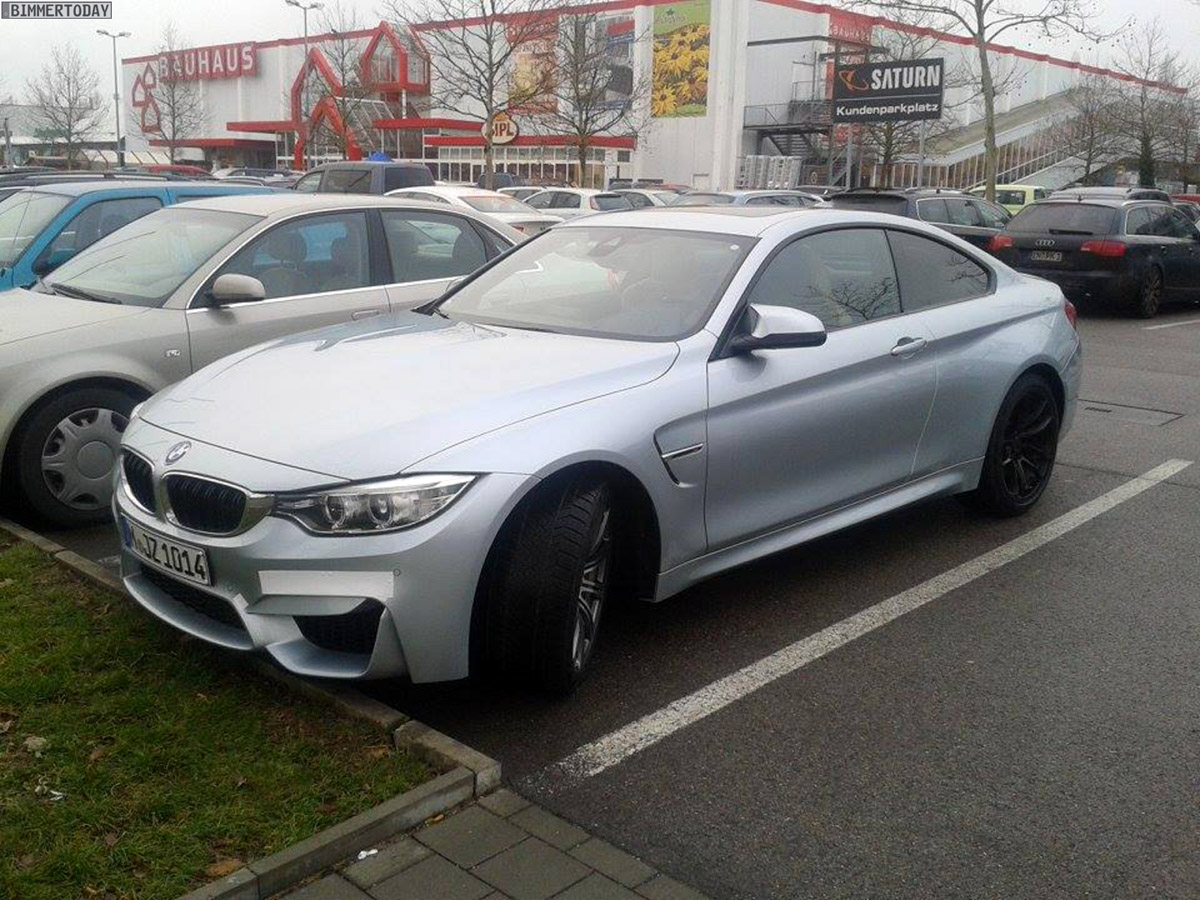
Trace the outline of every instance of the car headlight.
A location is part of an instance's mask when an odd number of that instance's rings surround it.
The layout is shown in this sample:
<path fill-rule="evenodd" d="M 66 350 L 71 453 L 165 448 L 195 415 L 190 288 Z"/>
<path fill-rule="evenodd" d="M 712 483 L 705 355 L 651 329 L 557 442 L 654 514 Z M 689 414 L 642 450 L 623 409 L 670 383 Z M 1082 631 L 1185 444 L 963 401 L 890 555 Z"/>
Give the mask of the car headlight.
<path fill-rule="evenodd" d="M 309 531 L 319 534 L 370 534 L 392 531 L 414 526 L 435 516 L 449 506 L 476 478 L 471 475 L 416 475 L 367 484 L 354 485 L 308 494 L 276 497 L 273 514 L 293 519 Z"/>

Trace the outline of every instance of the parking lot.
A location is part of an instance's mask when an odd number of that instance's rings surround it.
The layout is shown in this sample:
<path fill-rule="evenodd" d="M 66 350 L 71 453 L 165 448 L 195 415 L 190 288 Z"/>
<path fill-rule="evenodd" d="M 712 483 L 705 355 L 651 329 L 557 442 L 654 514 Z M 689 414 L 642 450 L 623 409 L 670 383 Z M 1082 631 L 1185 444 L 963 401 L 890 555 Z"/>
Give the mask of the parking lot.
<path fill-rule="evenodd" d="M 1193 897 L 1200 893 L 1200 833 L 1196 829 L 1200 672 L 1197 668 L 1200 494 L 1200 313 L 1193 307 L 1168 310 L 1153 323 L 1086 313 L 1079 319 L 1086 355 L 1083 398 L 1045 499 L 1028 517 L 997 522 L 941 501 L 902 512 L 716 578 L 659 606 L 637 605 L 609 611 L 593 674 L 573 698 L 561 704 L 472 684 L 415 687 L 382 681 L 369 690 L 396 707 L 496 757 L 514 787 L 715 897 Z M 117 552 L 106 529 L 53 536 L 101 561 Z"/>

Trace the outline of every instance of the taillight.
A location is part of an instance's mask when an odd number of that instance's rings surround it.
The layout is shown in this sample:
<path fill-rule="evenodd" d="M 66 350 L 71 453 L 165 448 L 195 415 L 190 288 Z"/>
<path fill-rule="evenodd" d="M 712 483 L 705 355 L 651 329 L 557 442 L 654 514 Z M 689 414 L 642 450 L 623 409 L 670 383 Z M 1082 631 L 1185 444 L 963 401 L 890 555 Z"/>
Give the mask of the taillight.
<path fill-rule="evenodd" d="M 1073 328 L 1077 330 L 1077 320 L 1078 316 L 1077 309 L 1073 303 L 1068 299 L 1064 299 L 1064 313 L 1067 319 Z"/>
<path fill-rule="evenodd" d="M 1012 237 L 1004 234 L 995 234 L 989 240 L 985 248 L 990 252 L 994 252 L 999 250 L 1012 248 L 1014 245 L 1014 241 Z"/>
<path fill-rule="evenodd" d="M 1085 241 L 1080 247 L 1080 252 L 1089 253 L 1102 257 L 1124 257 L 1127 248 L 1125 243 L 1118 241 L 1100 240 L 1098 241 Z"/>

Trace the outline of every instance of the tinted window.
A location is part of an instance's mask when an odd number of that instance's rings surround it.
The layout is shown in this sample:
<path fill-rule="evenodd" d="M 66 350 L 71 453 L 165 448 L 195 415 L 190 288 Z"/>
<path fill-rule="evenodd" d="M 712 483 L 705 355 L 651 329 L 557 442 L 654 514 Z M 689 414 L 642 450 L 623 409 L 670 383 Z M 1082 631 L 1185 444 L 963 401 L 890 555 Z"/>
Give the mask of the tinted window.
<path fill-rule="evenodd" d="M 422 165 L 415 166 L 389 166 L 384 169 L 384 192 L 408 187 L 432 186 L 435 182 L 428 168 Z"/>
<path fill-rule="evenodd" d="M 975 297 L 987 292 L 989 284 L 989 273 L 980 265 L 961 252 L 934 240 L 904 232 L 893 231 L 887 233 L 895 260 L 904 310 L 909 311 Z"/>
<path fill-rule="evenodd" d="M 141 197 L 100 201 L 87 207 L 71 220 L 40 255 L 40 259 L 46 260 L 52 266 L 57 266 L 76 253 L 133 221 L 162 208 L 162 202 L 159 198 Z"/>
<path fill-rule="evenodd" d="M 854 325 L 901 312 L 900 297 L 887 241 L 882 231 L 874 229 L 846 229 L 821 233 L 800 239 L 788 245 L 769 262 L 751 291 L 750 302 L 770 305 L 790 306 L 815 314 L 830 330 Z"/>
<path fill-rule="evenodd" d="M 299 192 L 317 192 L 320 186 L 320 182 L 323 172 L 313 172 L 304 176 L 297 181 L 293 189 Z"/>
<path fill-rule="evenodd" d="M 392 282 L 397 283 L 456 277 L 472 272 L 488 260 L 483 240 L 466 219 L 454 215 L 408 211 L 381 211 L 393 271 Z"/>
<path fill-rule="evenodd" d="M 1115 212 L 1112 208 L 1069 201 L 1041 204 L 1025 207 L 1008 223 L 1007 230 L 1011 232 L 1030 233 L 1074 233 L 1088 235 L 1101 235 L 1111 233 Z"/>
<path fill-rule="evenodd" d="M 862 210 L 870 210 L 903 216 L 907 214 L 907 200 L 904 196 L 890 195 L 853 194 L 849 195 L 835 195 L 829 199 L 835 208 Z"/>
<path fill-rule="evenodd" d="M 331 169 L 325 171 L 321 188 L 322 192 L 354 193 L 367 194 L 371 193 L 371 182 L 372 170 L 367 168 L 347 168 L 345 169 Z M 407 185 L 396 185 L 402 187 Z"/>
<path fill-rule="evenodd" d="M 281 225 L 266 232 L 237 253 L 217 274 L 238 273 L 256 278 L 264 284 L 267 299 L 365 287 L 370 284 L 368 246 L 365 214 L 343 212 L 308 217 Z"/>
<path fill-rule="evenodd" d="M 917 201 L 918 218 L 927 222 L 942 224 L 949 222 L 949 216 L 944 199 L 929 199 Z"/>

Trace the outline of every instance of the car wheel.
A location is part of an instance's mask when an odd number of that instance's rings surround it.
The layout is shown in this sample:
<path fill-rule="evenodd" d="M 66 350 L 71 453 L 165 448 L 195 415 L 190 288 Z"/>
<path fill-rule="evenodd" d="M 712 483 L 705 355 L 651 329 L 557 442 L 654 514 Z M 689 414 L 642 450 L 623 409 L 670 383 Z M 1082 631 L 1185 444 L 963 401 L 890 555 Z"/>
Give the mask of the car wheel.
<path fill-rule="evenodd" d="M 1163 279 L 1162 272 L 1156 267 L 1152 266 L 1147 272 L 1139 289 L 1135 304 L 1135 310 L 1138 317 L 1143 318 L 1152 318 L 1157 315 L 1161 303 L 1163 288 Z"/>
<path fill-rule="evenodd" d="M 1046 381 L 1038 375 L 1031 373 L 1021 377 L 1006 396 L 992 430 L 978 488 L 962 497 L 968 504 L 997 516 L 1011 517 L 1027 513 L 1042 495 L 1051 476 L 1056 455 L 1060 424 L 1060 412 L 1054 395 Z"/>
<path fill-rule="evenodd" d="M 527 683 L 553 695 L 564 696 L 572 692 L 585 676 L 594 651 L 610 583 L 613 560 L 613 494 L 607 483 L 584 477 L 535 499 L 504 530 L 486 591 L 482 638 L 485 667 L 489 673 Z"/>
<path fill-rule="evenodd" d="M 113 470 L 119 456 L 120 441 L 136 401 L 127 394 L 108 388 L 80 388 L 56 397 L 42 405 L 21 427 L 15 438 L 15 474 L 19 495 L 36 515 L 57 526 L 75 527 L 102 522 L 109 518 Z"/>

